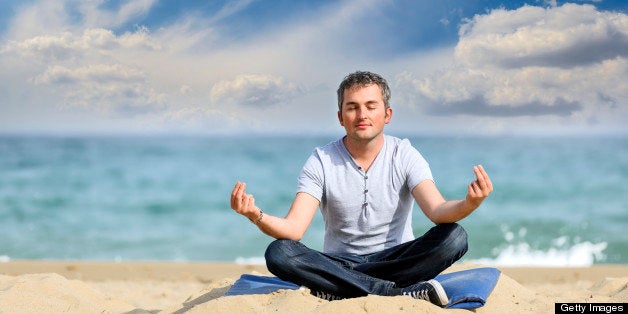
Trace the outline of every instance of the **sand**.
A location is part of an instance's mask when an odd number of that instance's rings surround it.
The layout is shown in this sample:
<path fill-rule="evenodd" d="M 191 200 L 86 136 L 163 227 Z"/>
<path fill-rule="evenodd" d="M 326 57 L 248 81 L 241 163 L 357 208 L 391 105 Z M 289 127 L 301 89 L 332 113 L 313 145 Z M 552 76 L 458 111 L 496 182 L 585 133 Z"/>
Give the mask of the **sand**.
<path fill-rule="evenodd" d="M 239 275 L 246 273 L 262 275 L 270 275 L 263 265 L 240 265 L 228 263 L 98 262 L 51 261 L 10 261 L 0 263 L 0 313 L 302 313 L 306 312 L 325 313 L 395 313 L 402 312 L 425 313 L 469 313 L 467 310 L 444 310 L 427 302 L 406 297 L 389 297 L 373 296 L 329 302 L 309 295 L 307 290 L 284 290 L 265 295 L 223 296 Z M 486 305 L 476 310 L 475 313 L 553 313 L 555 302 L 628 302 L 628 265 L 601 265 L 587 268 L 510 268 L 498 267 L 502 274 Z M 483 266 L 470 264 L 456 264 L 446 271 L 453 271 Z"/>

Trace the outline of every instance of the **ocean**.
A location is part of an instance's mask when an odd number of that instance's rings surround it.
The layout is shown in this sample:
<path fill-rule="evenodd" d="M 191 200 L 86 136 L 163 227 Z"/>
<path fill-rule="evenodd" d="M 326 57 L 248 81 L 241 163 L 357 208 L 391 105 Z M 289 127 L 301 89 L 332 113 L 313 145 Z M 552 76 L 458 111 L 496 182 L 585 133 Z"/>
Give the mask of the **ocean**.
<path fill-rule="evenodd" d="M 3 135 L 0 139 L 0 261 L 23 259 L 48 260 L 151 261 L 222 261 L 244 263 L 262 263 L 265 246 L 272 241 L 245 218 L 233 212 L 229 206 L 229 195 L 236 181 L 245 181 L 256 202 L 266 213 L 284 216 L 295 194 L 296 180 L 301 167 L 314 148 L 335 140 L 334 136 L 231 136 L 225 137 L 181 136 L 47 136 Z M 437 185 L 446 199 L 464 198 L 467 184 L 474 179 L 471 166 L 482 163 L 492 179 L 495 191 L 473 214 L 460 222 L 469 234 L 469 250 L 462 260 L 500 266 L 586 266 L 605 263 L 628 264 L 628 138 L 596 136 L 586 137 L 464 137 L 444 136 L 424 137 L 410 136 L 410 140 L 429 162 Z M 303 240 L 309 246 L 321 250 L 324 229 L 321 214 L 317 213 Z M 415 205 L 413 218 L 415 236 L 424 232 L 432 225 Z"/>

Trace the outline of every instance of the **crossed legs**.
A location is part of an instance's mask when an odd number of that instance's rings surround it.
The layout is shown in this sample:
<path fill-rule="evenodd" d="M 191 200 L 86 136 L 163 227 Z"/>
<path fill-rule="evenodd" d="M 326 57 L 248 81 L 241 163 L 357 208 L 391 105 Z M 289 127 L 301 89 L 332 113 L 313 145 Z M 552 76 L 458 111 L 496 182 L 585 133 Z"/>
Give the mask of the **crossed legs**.
<path fill-rule="evenodd" d="M 368 255 L 322 253 L 307 247 L 300 242 L 289 240 L 276 240 L 269 245 L 265 254 L 267 266 L 270 272 L 280 278 L 309 288 L 313 291 L 320 291 L 346 298 L 364 296 L 369 294 L 384 295 L 393 295 L 401 288 L 433 278 L 463 256 L 467 250 L 467 235 L 463 228 L 456 223 L 437 225 L 417 239 Z"/>

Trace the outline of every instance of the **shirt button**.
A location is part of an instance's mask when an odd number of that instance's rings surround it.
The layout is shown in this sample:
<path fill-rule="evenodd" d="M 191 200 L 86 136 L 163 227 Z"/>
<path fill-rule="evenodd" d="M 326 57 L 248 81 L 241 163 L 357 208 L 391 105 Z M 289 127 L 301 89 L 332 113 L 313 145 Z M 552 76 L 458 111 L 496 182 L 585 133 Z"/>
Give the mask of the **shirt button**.
<path fill-rule="evenodd" d="M 368 189 L 365 189 L 364 192 L 365 194 L 368 193 Z"/>
<path fill-rule="evenodd" d="M 363 177 L 366 179 L 364 180 L 368 179 L 368 176 Z"/>

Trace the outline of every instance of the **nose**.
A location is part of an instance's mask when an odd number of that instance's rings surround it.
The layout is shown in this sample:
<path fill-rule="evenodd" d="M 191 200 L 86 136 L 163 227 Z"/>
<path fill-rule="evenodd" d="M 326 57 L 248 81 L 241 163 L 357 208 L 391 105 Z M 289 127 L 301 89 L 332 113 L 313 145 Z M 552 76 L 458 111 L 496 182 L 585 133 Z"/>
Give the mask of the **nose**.
<path fill-rule="evenodd" d="M 358 118 L 361 119 L 365 119 L 366 117 L 366 110 L 362 108 L 358 109 Z"/>

